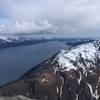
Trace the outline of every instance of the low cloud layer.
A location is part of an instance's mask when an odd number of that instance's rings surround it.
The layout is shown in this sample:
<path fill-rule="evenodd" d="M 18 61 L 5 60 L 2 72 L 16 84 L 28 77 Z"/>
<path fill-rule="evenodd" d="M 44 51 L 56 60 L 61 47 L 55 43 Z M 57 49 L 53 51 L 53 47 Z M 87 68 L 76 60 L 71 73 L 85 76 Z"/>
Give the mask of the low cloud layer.
<path fill-rule="evenodd" d="M 15 23 L 9 25 L 8 23 L 8 25 L 4 24 L 1 24 L 0 27 L 0 33 L 3 34 L 18 34 L 22 33 L 23 34 L 24 33 L 31 34 L 35 33 L 34 34 L 36 33 L 39 34 L 39 32 L 42 33 L 40 32 L 49 33 L 54 33 L 52 34 L 56 33 L 56 27 L 54 26 L 46 20 L 42 21 L 41 21 L 37 23 L 26 21 L 18 21 Z"/>
<path fill-rule="evenodd" d="M 0 33 L 2 33 L 11 32 L 11 33 L 15 32 L 19 33 L 20 32 L 28 32 L 32 31 L 34 32 L 38 30 L 51 30 L 55 31 L 56 29 L 56 35 L 59 36 L 74 37 L 72 36 L 79 37 L 89 37 L 91 36 L 96 37 L 100 36 L 99 31 L 100 33 L 100 1 L 98 0 L 0 0 L 0 23 L 1 25 L 0 29 Z M 43 25 L 39 23 L 42 21 Z M 20 22 L 21 23 L 23 24 L 20 25 Z M 18 24 L 17 26 L 15 25 Z M 6 29 L 5 27 L 6 25 Z M 38 23 L 40 24 L 37 24 Z M 19 25 L 19 28 L 18 26 Z"/>

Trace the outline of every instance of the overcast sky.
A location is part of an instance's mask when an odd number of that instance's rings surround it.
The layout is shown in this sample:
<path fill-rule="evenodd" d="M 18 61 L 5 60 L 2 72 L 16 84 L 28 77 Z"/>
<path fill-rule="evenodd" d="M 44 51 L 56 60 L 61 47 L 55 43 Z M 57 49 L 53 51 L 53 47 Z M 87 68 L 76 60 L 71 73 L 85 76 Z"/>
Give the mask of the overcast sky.
<path fill-rule="evenodd" d="M 10 33 L 27 32 L 33 32 L 33 33 L 37 31 L 46 30 L 46 31 L 48 30 L 52 33 L 58 35 L 56 36 L 77 37 L 87 37 L 92 36 L 96 37 L 100 36 L 100 0 L 0 0 L 0 33 Z"/>

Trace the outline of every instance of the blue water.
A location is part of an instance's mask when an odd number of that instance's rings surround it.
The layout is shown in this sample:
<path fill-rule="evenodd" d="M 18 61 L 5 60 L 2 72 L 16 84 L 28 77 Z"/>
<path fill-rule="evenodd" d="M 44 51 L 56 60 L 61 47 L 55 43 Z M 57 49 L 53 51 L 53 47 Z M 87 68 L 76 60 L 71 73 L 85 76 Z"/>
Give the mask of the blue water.
<path fill-rule="evenodd" d="M 20 77 L 20 76 L 31 68 L 38 64 L 52 55 L 58 51 L 62 49 L 67 49 L 68 47 L 69 46 L 65 45 L 65 42 L 60 42 L 54 41 L 56 42 L 50 42 L 38 44 L 29 46 L 15 47 L 3 49 L 0 50 L 0 84 L 4 84 L 11 81 L 15 80 Z"/>

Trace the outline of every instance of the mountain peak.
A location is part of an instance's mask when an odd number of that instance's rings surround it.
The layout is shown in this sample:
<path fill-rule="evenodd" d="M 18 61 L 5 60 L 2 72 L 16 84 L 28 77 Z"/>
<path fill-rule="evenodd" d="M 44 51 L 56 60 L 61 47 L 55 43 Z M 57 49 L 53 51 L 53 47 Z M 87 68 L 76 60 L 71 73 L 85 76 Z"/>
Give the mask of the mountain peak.
<path fill-rule="evenodd" d="M 72 49 L 68 51 L 69 50 L 61 50 L 60 52 L 56 57 L 56 61 L 58 62 L 59 68 L 63 71 L 68 71 L 72 69 L 77 70 L 79 70 L 81 68 L 85 74 L 86 69 L 90 69 L 91 67 L 93 68 L 97 67 L 97 63 L 99 63 L 96 61 L 100 59 L 99 53 L 99 49 L 97 48 L 100 48 L 100 41 L 97 40 L 97 41 L 90 43 L 85 44 L 77 46 L 78 47 L 72 48 Z"/>

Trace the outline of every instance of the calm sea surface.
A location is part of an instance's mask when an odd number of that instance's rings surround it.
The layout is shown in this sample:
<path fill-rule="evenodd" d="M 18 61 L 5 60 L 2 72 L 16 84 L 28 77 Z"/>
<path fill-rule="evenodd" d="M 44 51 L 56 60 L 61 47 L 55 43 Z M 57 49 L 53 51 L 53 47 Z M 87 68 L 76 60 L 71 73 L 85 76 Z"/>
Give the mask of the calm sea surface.
<path fill-rule="evenodd" d="M 65 42 L 60 42 L 56 41 L 54 42 L 50 42 L 44 43 L 28 46 L 15 47 L 3 49 L 0 49 L 0 85 L 15 80 L 20 77 L 20 76 L 31 68 L 40 63 L 44 60 L 58 51 L 62 49 L 67 49 L 68 47 L 69 46 L 65 45 Z"/>

